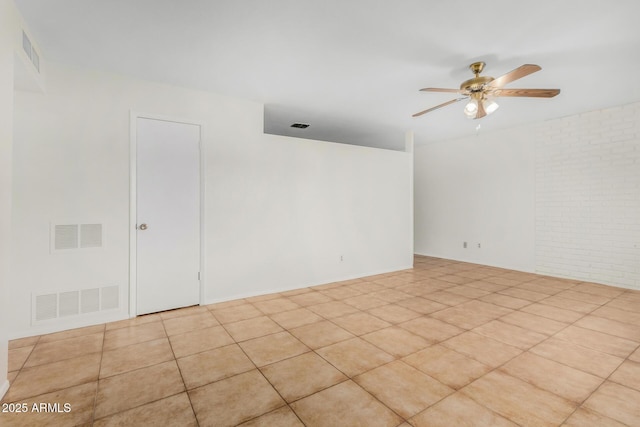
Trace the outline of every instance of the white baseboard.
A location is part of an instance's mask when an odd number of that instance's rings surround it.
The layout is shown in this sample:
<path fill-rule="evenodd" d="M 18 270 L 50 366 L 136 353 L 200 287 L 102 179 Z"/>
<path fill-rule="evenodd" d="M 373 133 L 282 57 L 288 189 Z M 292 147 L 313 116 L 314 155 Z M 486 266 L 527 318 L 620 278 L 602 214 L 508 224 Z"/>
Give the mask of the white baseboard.
<path fill-rule="evenodd" d="M 437 258 L 445 260 L 462 262 L 493 267 L 517 271 L 522 272 L 532 273 L 536 273 L 534 268 L 517 265 L 506 264 L 498 262 L 492 261 L 474 259 L 459 257 L 451 256 L 447 256 L 440 254 L 436 254 L 420 252 L 416 252 L 415 255 Z"/>
<path fill-rule="evenodd" d="M 0 400 L 2 399 L 8 390 L 9 388 L 10 383 L 9 383 L 8 379 L 5 379 L 3 383 L 0 386 Z"/>
<path fill-rule="evenodd" d="M 275 288 L 255 290 L 244 293 L 234 294 L 211 298 L 207 298 L 201 305 L 207 305 L 217 303 L 230 301 L 238 299 L 247 298 L 264 295 L 300 289 L 337 282 L 350 280 L 363 277 L 371 276 L 399 271 L 412 269 L 414 265 L 403 265 L 387 269 L 372 271 L 372 272 L 352 274 L 328 279 L 327 278 L 305 283 L 301 285 L 297 284 L 289 287 Z"/>

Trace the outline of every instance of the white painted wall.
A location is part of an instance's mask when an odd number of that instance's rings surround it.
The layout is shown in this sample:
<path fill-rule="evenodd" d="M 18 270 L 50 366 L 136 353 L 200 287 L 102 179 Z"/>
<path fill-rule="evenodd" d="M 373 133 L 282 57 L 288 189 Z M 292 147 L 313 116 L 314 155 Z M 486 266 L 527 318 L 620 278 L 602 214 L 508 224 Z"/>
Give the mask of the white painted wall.
<path fill-rule="evenodd" d="M 95 72 L 83 71 L 48 63 L 45 95 L 23 92 L 16 95 L 15 112 L 13 262 L 14 284 L 11 288 L 13 337 L 127 317 L 126 308 L 109 316 L 90 316 L 38 327 L 30 326 L 30 293 L 45 290 L 78 289 L 117 284 L 124 290 L 122 307 L 127 307 L 129 228 L 129 110 L 202 123 L 205 164 L 205 303 L 411 267 L 412 261 L 410 222 L 410 189 L 412 154 L 408 153 L 290 138 L 263 134 L 263 108 L 261 104 Z M 49 250 L 49 221 L 99 221 L 104 224 L 105 242 L 102 250 L 50 255 Z"/>
<path fill-rule="evenodd" d="M 534 140 L 524 128 L 484 134 L 481 130 L 475 137 L 421 145 L 415 147 L 415 252 L 420 254 L 529 271 L 534 271 Z M 468 245 L 465 250 L 462 243 L 466 241 Z"/>
<path fill-rule="evenodd" d="M 415 157 L 415 244 L 417 253 L 504 267 L 550 275 L 640 289 L 640 146 L 640 103 L 627 105 L 544 122 L 534 125 L 417 147 Z M 470 242 L 467 249 L 462 248 L 462 241 Z"/>
<path fill-rule="evenodd" d="M 17 12 L 12 1 L 8 0 L 0 0 L 0 399 L 2 398 L 9 386 L 7 379 L 8 363 L 8 341 L 10 318 L 7 314 L 10 304 L 8 299 L 10 279 L 10 269 L 11 247 L 10 243 L 11 225 L 12 169 L 13 110 L 14 56 L 15 33 L 17 28 Z"/>
<path fill-rule="evenodd" d="M 412 265 L 411 235 L 406 225 L 410 222 L 410 195 L 407 190 L 411 176 L 411 156 L 406 153 L 268 135 L 244 141 L 243 151 L 229 150 L 217 144 L 207 156 L 207 184 L 214 187 L 208 189 L 207 212 L 207 277 L 213 277 L 216 283 L 207 287 L 207 299 L 216 300 L 333 281 L 373 272 L 403 268 Z"/>

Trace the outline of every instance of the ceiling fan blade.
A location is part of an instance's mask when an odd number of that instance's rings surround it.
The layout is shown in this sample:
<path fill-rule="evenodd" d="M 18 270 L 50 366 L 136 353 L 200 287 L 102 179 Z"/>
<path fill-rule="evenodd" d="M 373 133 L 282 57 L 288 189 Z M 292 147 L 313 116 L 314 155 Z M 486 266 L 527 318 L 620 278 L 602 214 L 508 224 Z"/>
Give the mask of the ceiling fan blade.
<path fill-rule="evenodd" d="M 462 100 L 467 99 L 466 97 L 462 97 L 460 98 L 454 99 L 436 106 L 422 111 L 414 114 L 413 113 L 412 117 L 417 117 L 427 113 L 435 110 L 449 105 L 458 102 Z"/>
<path fill-rule="evenodd" d="M 435 92 L 458 93 L 461 93 L 462 91 L 458 89 L 438 88 L 423 88 L 419 91 Z"/>
<path fill-rule="evenodd" d="M 555 96 L 560 93 L 560 89 L 498 89 L 491 91 L 492 95 L 500 97 L 527 97 L 550 98 Z"/>
<path fill-rule="evenodd" d="M 533 64 L 525 64 L 495 79 L 489 83 L 489 87 L 501 87 L 511 82 L 524 77 L 537 71 L 542 70 L 540 66 Z"/>

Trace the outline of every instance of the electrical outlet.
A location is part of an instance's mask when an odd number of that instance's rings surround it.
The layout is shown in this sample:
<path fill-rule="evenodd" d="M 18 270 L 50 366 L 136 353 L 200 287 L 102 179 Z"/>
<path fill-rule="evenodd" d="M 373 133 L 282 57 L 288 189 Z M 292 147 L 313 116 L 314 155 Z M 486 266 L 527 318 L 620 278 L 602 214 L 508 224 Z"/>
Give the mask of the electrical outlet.
<path fill-rule="evenodd" d="M 478 243 L 477 246 L 479 248 L 481 248 L 481 243 Z"/>
<path fill-rule="evenodd" d="M 465 242 L 467 241 L 463 242 L 463 248 L 467 248 L 467 242 Z"/>
<path fill-rule="evenodd" d="M 340 255 L 340 261 L 343 262 L 343 255 Z"/>

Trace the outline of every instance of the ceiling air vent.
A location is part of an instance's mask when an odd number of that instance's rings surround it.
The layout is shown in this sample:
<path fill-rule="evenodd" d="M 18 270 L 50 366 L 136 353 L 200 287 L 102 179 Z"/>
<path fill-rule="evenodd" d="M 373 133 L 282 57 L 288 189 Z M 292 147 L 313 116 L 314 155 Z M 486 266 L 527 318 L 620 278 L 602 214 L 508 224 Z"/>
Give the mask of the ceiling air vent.
<path fill-rule="evenodd" d="M 307 128 L 311 125 L 303 123 L 302 123 L 295 123 L 290 126 L 293 128 L 305 129 Z"/>

